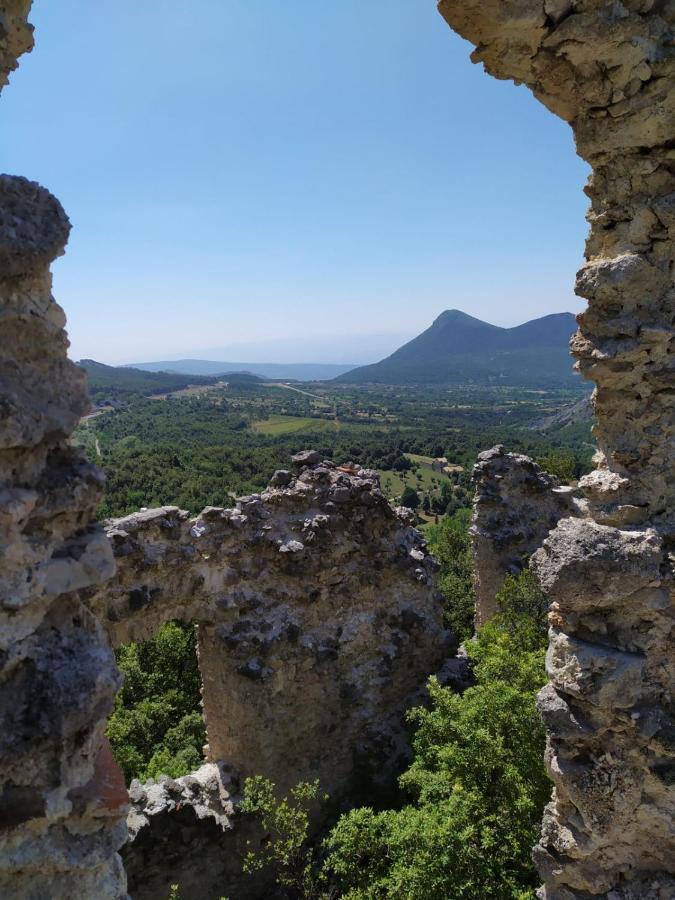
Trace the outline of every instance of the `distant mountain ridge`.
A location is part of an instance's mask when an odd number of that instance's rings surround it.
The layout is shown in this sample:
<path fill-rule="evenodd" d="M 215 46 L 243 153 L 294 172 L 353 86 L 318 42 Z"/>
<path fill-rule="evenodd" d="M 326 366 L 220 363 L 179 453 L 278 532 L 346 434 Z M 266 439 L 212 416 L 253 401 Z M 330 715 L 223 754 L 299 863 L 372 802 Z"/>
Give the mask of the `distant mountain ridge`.
<path fill-rule="evenodd" d="M 467 383 L 518 386 L 530 388 L 581 387 L 580 377 L 573 370 L 568 341 L 577 328 L 573 313 L 566 312 L 548 315 L 511 328 L 502 328 L 475 318 L 455 308 L 441 313 L 429 328 L 378 363 L 359 367 L 339 376 L 335 380 L 342 383 L 417 384 L 447 384 Z"/>
<path fill-rule="evenodd" d="M 174 374 L 209 376 L 223 376 L 234 373 L 244 372 L 270 379 L 307 381 L 316 380 L 330 380 L 353 369 L 354 365 L 344 364 L 300 363 L 235 363 L 219 361 L 195 359 L 183 359 L 179 360 L 150 362 L 129 365 L 124 367 L 153 372 L 166 372 Z"/>
<path fill-rule="evenodd" d="M 126 400 L 133 396 L 151 396 L 155 394 L 167 393 L 185 388 L 191 385 L 210 385 L 218 381 L 216 377 L 198 377 L 176 373 L 142 371 L 134 368 L 109 366 L 90 359 L 82 359 L 77 364 L 87 372 L 90 397 L 95 402 L 101 402 L 107 399 L 111 399 L 119 401 Z"/>

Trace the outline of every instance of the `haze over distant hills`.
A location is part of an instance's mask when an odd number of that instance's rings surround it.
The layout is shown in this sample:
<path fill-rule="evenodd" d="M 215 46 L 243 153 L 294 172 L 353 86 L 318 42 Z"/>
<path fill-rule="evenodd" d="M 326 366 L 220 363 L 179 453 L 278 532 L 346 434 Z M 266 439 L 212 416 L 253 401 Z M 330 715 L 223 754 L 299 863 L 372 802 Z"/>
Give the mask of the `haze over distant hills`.
<path fill-rule="evenodd" d="M 223 377 L 240 372 L 274 380 L 325 381 L 358 384 L 462 384 L 518 386 L 528 388 L 583 387 L 582 381 L 574 371 L 568 345 L 576 326 L 574 314 L 567 312 L 548 315 L 511 328 L 498 327 L 454 309 L 441 313 L 429 328 L 378 362 L 359 366 L 354 364 L 291 362 L 234 362 L 194 358 L 145 362 L 108 369 L 108 378 L 110 372 L 136 371 L 136 378 L 143 373 L 165 373 L 178 377 Z"/>
<path fill-rule="evenodd" d="M 458 310 L 448 310 L 440 314 L 430 327 L 380 362 L 356 368 L 337 377 L 338 382 L 360 384 L 370 383 L 389 384 L 433 384 L 456 383 L 497 384 L 535 388 L 562 387 L 582 387 L 581 378 L 573 370 L 568 343 L 577 326 L 574 315 L 567 312 L 549 315 L 511 328 L 503 328 L 484 322 Z"/>
<path fill-rule="evenodd" d="M 303 363 L 269 363 L 229 362 L 198 359 L 182 359 L 178 360 L 137 363 L 122 368 L 131 368 L 153 372 L 165 372 L 176 374 L 223 376 L 228 374 L 244 372 L 272 379 L 287 379 L 303 381 L 318 380 L 330 380 L 352 369 L 355 365 L 343 364 Z"/>

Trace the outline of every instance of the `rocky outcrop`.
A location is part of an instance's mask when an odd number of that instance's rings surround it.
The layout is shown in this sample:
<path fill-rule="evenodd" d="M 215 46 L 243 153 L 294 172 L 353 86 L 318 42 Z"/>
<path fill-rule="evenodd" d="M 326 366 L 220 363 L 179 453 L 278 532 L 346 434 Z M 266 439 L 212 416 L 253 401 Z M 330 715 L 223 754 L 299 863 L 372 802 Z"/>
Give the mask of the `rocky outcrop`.
<path fill-rule="evenodd" d="M 672 556 L 675 521 L 673 350 L 675 187 L 672 141 L 675 130 L 674 4 L 657 0 L 441 0 L 438 7 L 451 26 L 477 46 L 471 59 L 482 62 L 491 74 L 526 84 L 542 103 L 573 126 L 578 152 L 594 169 L 586 191 L 591 199 L 586 261 L 577 277 L 576 292 L 589 301 L 571 345 L 582 374 L 596 383 L 593 400 L 597 418 L 598 468 L 580 482 L 588 500 L 588 519 L 562 519 L 531 562 L 551 600 L 550 685 L 541 693 L 540 704 L 549 735 L 547 761 L 555 786 L 534 856 L 545 883 L 541 896 L 553 900 L 594 897 L 661 899 L 675 895 L 673 688 L 675 669 Z"/>
<path fill-rule="evenodd" d="M 10 73 L 17 68 L 18 59 L 22 54 L 30 51 L 33 46 L 33 29 L 27 19 L 33 0 L 5 0 L 0 8 L 0 91 L 8 82 Z"/>
<path fill-rule="evenodd" d="M 64 313 L 52 297 L 49 263 L 62 253 L 71 227 L 59 202 L 40 186 L 21 177 L 0 176 L 0 545 L 2 549 L 0 587 L 0 896 L 15 899 L 45 897 L 68 900 L 74 896 L 120 898 L 126 895 L 124 875 L 117 850 L 125 838 L 126 789 L 104 738 L 104 728 L 120 681 L 104 630 L 81 600 L 78 592 L 109 577 L 115 569 L 107 536 L 94 520 L 103 485 L 102 475 L 69 444 L 68 437 L 89 405 L 83 375 L 68 359 Z M 0 75 L 13 67 L 14 54 L 27 47 L 26 3 L 5 3 L 0 11 Z"/>
<path fill-rule="evenodd" d="M 539 548 L 548 534 L 563 517 L 579 514 L 581 504 L 573 497 L 574 489 L 567 486 L 560 487 L 555 478 L 544 472 L 538 464 L 525 455 L 506 452 L 502 445 L 498 445 L 480 454 L 472 474 L 476 489 L 470 533 L 474 566 L 475 624 L 478 630 L 497 610 L 496 596 L 508 574 L 517 575 L 528 565 L 530 556 Z"/>

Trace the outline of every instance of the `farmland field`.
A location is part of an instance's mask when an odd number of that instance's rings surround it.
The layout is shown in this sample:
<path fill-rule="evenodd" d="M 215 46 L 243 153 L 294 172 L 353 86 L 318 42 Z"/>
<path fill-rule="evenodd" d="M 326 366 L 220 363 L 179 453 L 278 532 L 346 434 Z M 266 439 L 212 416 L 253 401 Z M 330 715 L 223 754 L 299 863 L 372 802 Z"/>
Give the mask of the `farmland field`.
<path fill-rule="evenodd" d="M 252 430 L 260 434 L 272 436 L 310 432 L 333 431 L 340 427 L 339 423 L 331 420 L 308 417 L 278 415 L 262 420 L 254 421 L 251 426 Z"/>

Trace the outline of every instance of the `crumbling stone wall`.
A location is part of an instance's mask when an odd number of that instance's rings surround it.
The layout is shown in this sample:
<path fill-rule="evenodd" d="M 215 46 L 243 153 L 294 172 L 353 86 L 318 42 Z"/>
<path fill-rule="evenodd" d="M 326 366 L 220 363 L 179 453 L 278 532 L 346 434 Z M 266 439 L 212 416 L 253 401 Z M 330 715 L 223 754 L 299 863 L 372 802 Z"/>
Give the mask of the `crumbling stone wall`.
<path fill-rule="evenodd" d="M 123 850 L 131 895 L 141 900 L 162 895 L 177 881 L 186 900 L 238 896 L 268 896 L 269 885 L 240 880 L 247 839 L 259 838 L 237 814 L 238 793 L 245 777 L 260 774 L 272 778 L 282 792 L 301 780 L 318 780 L 333 804 L 358 801 L 368 789 L 388 783 L 401 768 L 408 754 L 404 722 L 405 708 L 418 701 L 426 678 L 441 667 L 454 645 L 442 625 L 442 598 L 433 585 L 434 564 L 408 510 L 393 510 L 381 492 L 376 473 L 353 466 L 337 466 L 311 450 L 294 456 L 294 471 L 278 471 L 264 493 L 240 499 L 233 509 L 207 508 L 196 519 L 175 507 L 146 510 L 109 523 L 108 531 L 118 567 L 114 578 L 89 593 L 88 603 L 116 644 L 148 638 L 168 619 L 177 618 L 198 623 L 198 650 L 208 742 L 207 753 L 209 793 L 191 777 L 149 786 L 132 785 L 131 841 Z M 220 777 L 226 763 L 227 783 Z"/>
<path fill-rule="evenodd" d="M 180 884 L 180 900 L 220 900 L 223 896 L 251 900 L 268 898 L 274 890 L 271 872 L 243 874 L 245 856 L 267 839 L 254 817 L 242 815 L 238 810 L 241 784 L 238 776 L 222 764 L 206 763 L 195 772 L 177 779 L 162 776 L 145 784 L 133 781 L 129 790 L 132 806 L 128 819 L 130 841 L 121 849 L 132 900 L 155 900 L 168 898 L 172 884 Z"/>
<path fill-rule="evenodd" d="M 115 568 L 108 539 L 93 517 L 102 492 L 102 476 L 67 441 L 88 405 L 84 375 L 68 358 L 64 313 L 51 296 L 50 262 L 62 253 L 69 234 L 69 222 L 57 200 L 38 185 L 19 177 L 0 176 L 0 550 L 0 772 L 0 896 L 15 898 L 125 897 L 125 879 L 117 850 L 125 838 L 126 790 L 102 734 L 120 681 L 104 630 L 81 600 L 78 592 L 110 576 Z M 4 4 L 0 18 L 2 73 L 12 66 L 12 54 L 28 46 L 20 14 L 29 4 Z"/>
<path fill-rule="evenodd" d="M 475 490 L 471 529 L 471 547 L 474 566 L 475 622 L 477 630 L 497 612 L 496 596 L 508 574 L 517 575 L 528 565 L 531 555 L 542 546 L 544 539 L 562 517 L 581 514 L 582 504 L 573 496 L 574 488 L 558 485 L 555 478 L 543 471 L 539 465 L 525 455 L 507 452 L 501 444 L 480 453 L 472 474 Z"/>
<path fill-rule="evenodd" d="M 586 191 L 591 199 L 586 261 L 577 277 L 576 292 L 589 301 L 571 345 L 583 375 L 595 381 L 597 470 L 582 480 L 590 515 L 583 519 L 563 518 L 533 558 L 533 566 L 551 601 L 551 634 L 547 665 L 551 681 L 539 700 L 548 733 L 547 762 L 555 787 L 534 856 L 545 883 L 541 897 L 556 900 L 596 896 L 664 899 L 675 895 L 674 762 L 672 693 L 675 670 L 672 563 L 674 514 L 673 240 L 675 236 L 675 77 L 673 42 L 675 4 L 666 0 L 440 0 L 439 9 L 450 25 L 477 47 L 471 58 L 497 77 L 525 83 L 542 103 L 573 126 L 578 152 L 594 169 Z"/>
<path fill-rule="evenodd" d="M 77 592 L 112 575 L 113 556 L 105 533 L 94 523 L 94 511 L 103 491 L 101 474 L 68 444 L 68 437 L 88 407 L 84 375 L 68 360 L 64 313 L 52 298 L 49 264 L 62 253 L 71 227 L 59 202 L 40 186 L 20 177 L 0 176 L 0 550 L 0 772 L 0 897 L 69 900 L 74 896 L 125 898 L 126 881 L 117 850 L 126 837 L 126 791 L 103 734 L 119 681 L 112 652 L 101 626 L 83 604 Z M 5 85 L 19 54 L 32 48 L 32 30 L 25 20 L 31 3 L 26 0 L 6 0 L 0 7 L 0 88 Z"/>
<path fill-rule="evenodd" d="M 117 575 L 94 591 L 88 602 L 116 645 L 152 636 L 163 622 L 175 618 L 198 622 L 198 648 L 208 740 L 208 760 L 227 762 L 243 776 L 263 773 L 285 790 L 301 779 L 320 778 L 323 789 L 336 796 L 347 788 L 355 769 L 367 764 L 384 778 L 404 750 L 403 711 L 407 700 L 441 664 L 452 648 L 442 624 L 442 598 L 433 586 L 434 563 L 407 510 L 393 511 L 380 489 L 376 473 L 323 460 L 317 452 L 309 451 L 295 455 L 295 472 L 278 471 L 266 492 L 239 500 L 234 509 L 208 508 L 194 519 L 173 506 L 149 510 L 110 522 L 108 530 L 117 565 Z"/>

